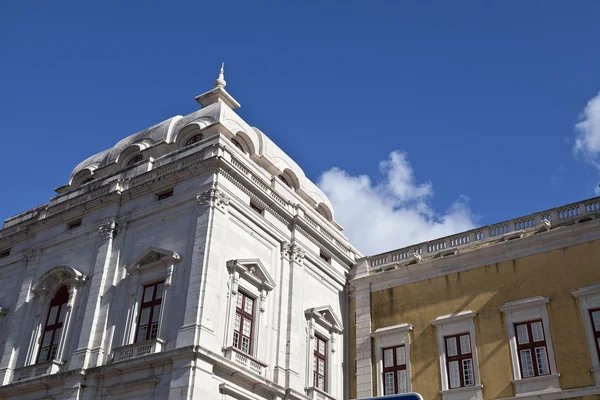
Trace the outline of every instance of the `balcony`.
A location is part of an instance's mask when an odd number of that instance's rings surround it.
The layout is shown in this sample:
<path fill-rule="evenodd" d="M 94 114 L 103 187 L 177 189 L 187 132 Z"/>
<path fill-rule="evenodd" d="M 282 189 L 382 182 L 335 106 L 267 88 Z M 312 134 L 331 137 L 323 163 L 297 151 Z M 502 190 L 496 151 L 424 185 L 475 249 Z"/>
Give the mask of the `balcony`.
<path fill-rule="evenodd" d="M 136 343 L 120 347 L 113 349 L 113 354 L 112 358 L 113 362 L 118 362 L 140 357 L 150 354 L 160 352 L 164 348 L 165 341 L 159 338 L 150 340 Z"/>
<path fill-rule="evenodd" d="M 14 378 L 13 382 L 17 382 L 26 380 L 45 376 L 58 373 L 60 370 L 63 363 L 56 360 L 45 362 L 19 368 L 14 370 Z"/>
<path fill-rule="evenodd" d="M 322 390 L 315 387 L 310 387 L 306 389 L 307 393 L 307 395 L 310 399 L 317 400 L 335 400 L 335 397 L 334 397 Z"/>
<path fill-rule="evenodd" d="M 224 357 L 232 361 L 246 369 L 251 371 L 256 374 L 264 377 L 268 364 L 256 359 L 249 355 L 232 346 L 224 349 Z"/>

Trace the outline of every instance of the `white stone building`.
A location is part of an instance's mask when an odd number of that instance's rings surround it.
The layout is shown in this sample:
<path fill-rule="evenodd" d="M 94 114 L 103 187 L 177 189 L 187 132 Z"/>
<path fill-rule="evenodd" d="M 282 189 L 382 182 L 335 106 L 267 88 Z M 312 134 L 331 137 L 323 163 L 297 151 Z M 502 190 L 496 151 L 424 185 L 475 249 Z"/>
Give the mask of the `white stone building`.
<path fill-rule="evenodd" d="M 332 206 L 324 194 L 305 176 L 299 166 L 258 129 L 248 125 L 233 111 L 240 106 L 226 91 L 222 71 L 214 89 L 195 98 L 203 108 L 187 116 L 176 116 L 119 141 L 114 147 L 88 158 L 74 169 L 67 184 L 57 189 L 58 195 L 45 204 L 6 220 L 0 233 L 0 399 L 323 399 L 347 399 L 346 330 L 347 274 L 358 255 L 334 220 Z"/>

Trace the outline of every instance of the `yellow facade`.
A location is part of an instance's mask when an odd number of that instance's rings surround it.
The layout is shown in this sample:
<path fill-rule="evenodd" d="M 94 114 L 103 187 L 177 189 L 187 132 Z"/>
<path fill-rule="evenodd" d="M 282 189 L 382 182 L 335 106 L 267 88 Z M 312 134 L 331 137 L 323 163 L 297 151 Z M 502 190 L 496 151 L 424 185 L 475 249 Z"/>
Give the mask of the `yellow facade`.
<path fill-rule="evenodd" d="M 582 287 L 600 283 L 600 240 L 593 241 L 432 278 L 371 292 L 371 331 L 407 322 L 412 325 L 410 352 L 412 390 L 421 394 L 425 400 L 442 399 L 439 356 L 435 327 L 431 322 L 439 316 L 469 310 L 477 312 L 474 321 L 483 399 L 493 399 L 515 396 L 511 359 L 505 317 L 499 308 L 507 302 L 538 296 L 550 298 L 547 309 L 561 390 L 593 386 L 597 383 L 592 372 L 592 358 L 578 301 L 571 293 Z M 350 302 L 350 357 L 353 361 L 356 355 L 355 299 Z M 356 377 L 350 373 L 350 398 L 357 398 Z M 377 370 L 373 367 L 373 394 L 383 395 L 377 392 Z M 597 394 L 582 398 L 598 400 Z M 375 366 L 375 353 L 372 357 Z"/>

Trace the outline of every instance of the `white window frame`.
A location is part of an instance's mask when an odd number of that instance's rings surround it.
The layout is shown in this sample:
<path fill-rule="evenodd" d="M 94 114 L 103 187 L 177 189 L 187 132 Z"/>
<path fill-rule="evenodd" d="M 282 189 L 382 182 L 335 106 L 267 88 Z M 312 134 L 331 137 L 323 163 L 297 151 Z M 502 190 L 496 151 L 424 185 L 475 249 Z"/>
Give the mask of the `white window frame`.
<path fill-rule="evenodd" d="M 169 293 L 175 264 L 180 260 L 180 256 L 175 252 L 153 246 L 149 246 L 129 263 L 125 267 L 129 279 L 128 284 L 130 299 L 128 307 L 128 318 L 124 332 L 123 338 L 119 348 L 112 349 L 116 352 L 121 347 L 137 344 L 135 336 L 143 297 L 144 286 L 158 282 L 164 282 L 164 287 L 162 297 L 157 336 L 152 340 L 158 342 L 159 346 L 154 347 L 154 351 L 161 351 L 163 342 L 162 337 L 164 326 L 164 317 L 168 304 Z"/>
<path fill-rule="evenodd" d="M 308 327 L 308 337 L 306 372 L 306 387 L 307 395 L 312 399 L 325 399 L 330 400 L 338 398 L 342 398 L 342 379 L 334 371 L 340 371 L 342 367 L 337 355 L 344 352 L 342 351 L 338 352 L 339 342 L 336 337 L 343 334 L 343 328 L 341 320 L 333 311 L 330 305 L 316 307 L 305 310 L 305 315 Z M 316 387 L 314 380 L 313 360 L 316 344 L 316 336 L 327 342 L 326 349 L 326 390 L 324 391 Z"/>
<path fill-rule="evenodd" d="M 407 378 L 407 393 L 412 392 L 412 381 L 410 355 L 410 333 L 412 330 L 412 325 L 405 323 L 381 328 L 375 330 L 371 335 L 375 342 L 375 348 L 377 380 L 377 396 L 384 396 L 383 365 L 383 349 L 387 348 L 405 346 L 405 351 Z"/>
<path fill-rule="evenodd" d="M 595 374 L 596 386 L 600 386 L 600 362 L 594 336 L 594 331 L 591 319 L 590 310 L 600 308 L 600 284 L 583 287 L 572 293 L 573 297 L 579 300 L 580 311 L 582 316 L 586 333 L 592 364 L 591 372 Z"/>
<path fill-rule="evenodd" d="M 224 353 L 230 357 L 232 352 L 238 352 L 265 367 L 268 365 L 259 359 L 263 356 L 265 351 L 264 346 L 260 346 L 264 341 L 260 341 L 260 334 L 262 326 L 266 321 L 264 314 L 266 310 L 268 294 L 274 289 L 275 283 L 265 267 L 259 259 L 237 259 L 233 260 L 229 260 L 226 265 L 229 273 L 229 287 L 224 344 L 223 349 Z M 253 320 L 251 338 L 252 338 L 250 352 L 249 354 L 244 353 L 233 346 L 233 337 L 237 300 L 240 290 L 248 296 L 254 299 Z"/>
<path fill-rule="evenodd" d="M 476 316 L 476 312 L 469 310 L 465 310 L 460 312 L 437 317 L 431 324 L 437 328 L 437 338 L 441 376 L 442 389 L 440 392 L 444 400 L 482 399 L 482 386 L 480 378 L 477 350 L 477 344 L 474 320 Z M 445 337 L 455 335 L 467 332 L 470 336 L 473 365 L 474 385 L 456 388 L 450 388 L 448 378 Z"/>
<path fill-rule="evenodd" d="M 517 395 L 535 392 L 550 392 L 560 390 L 559 378 L 560 374 L 558 373 L 550 330 L 550 324 L 547 310 L 548 298 L 541 296 L 538 296 L 529 298 L 508 302 L 503 305 L 499 308 L 505 315 L 513 372 L 514 381 L 512 381 Z M 541 319 L 542 320 L 551 374 L 547 375 L 524 378 L 521 375 L 515 330 L 515 325 L 524 322 Z"/>

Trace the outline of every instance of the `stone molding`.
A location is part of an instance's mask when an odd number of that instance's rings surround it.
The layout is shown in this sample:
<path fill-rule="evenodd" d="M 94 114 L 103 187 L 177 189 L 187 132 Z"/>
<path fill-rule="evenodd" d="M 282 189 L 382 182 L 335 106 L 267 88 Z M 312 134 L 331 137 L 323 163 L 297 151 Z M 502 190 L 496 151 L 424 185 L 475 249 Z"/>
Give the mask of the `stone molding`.
<path fill-rule="evenodd" d="M 222 211 L 226 211 L 230 203 L 230 198 L 220 189 L 214 187 L 210 189 L 197 194 L 196 199 L 200 205 L 209 205 L 210 207 L 218 209 Z"/>
<path fill-rule="evenodd" d="M 104 223 L 101 224 L 98 229 L 100 233 L 100 235 L 104 238 L 111 239 L 115 238 L 118 232 L 118 224 L 116 218 L 113 218 L 108 221 Z"/>
<path fill-rule="evenodd" d="M 287 243 L 289 242 L 283 242 L 281 250 L 282 254 L 285 259 L 299 263 L 303 262 L 306 256 L 306 253 L 299 245 Z"/>
<path fill-rule="evenodd" d="M 25 265 L 32 264 L 36 263 L 38 261 L 40 253 L 41 253 L 39 249 L 28 249 L 23 256 L 23 261 Z"/>

